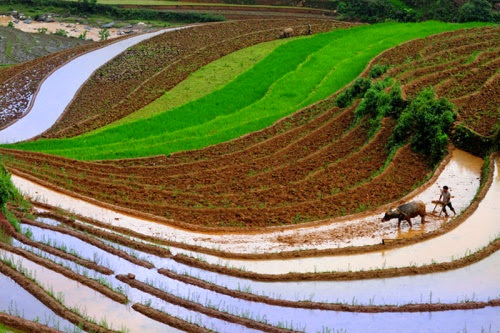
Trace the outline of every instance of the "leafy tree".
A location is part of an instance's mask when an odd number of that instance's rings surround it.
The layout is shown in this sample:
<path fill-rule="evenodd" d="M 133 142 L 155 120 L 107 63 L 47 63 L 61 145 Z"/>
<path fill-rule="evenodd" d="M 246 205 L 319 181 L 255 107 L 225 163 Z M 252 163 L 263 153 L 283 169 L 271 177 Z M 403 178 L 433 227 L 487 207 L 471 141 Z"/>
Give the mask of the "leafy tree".
<path fill-rule="evenodd" d="M 89 12 L 91 13 L 96 11 L 97 5 L 97 0 L 78 0 L 78 2 L 82 11 Z"/>
<path fill-rule="evenodd" d="M 432 12 L 432 19 L 447 22 L 452 22 L 457 21 L 458 17 L 458 9 L 453 0 L 437 0 L 433 7 Z"/>
<path fill-rule="evenodd" d="M 445 154 L 447 149 L 448 137 L 453 123 L 456 117 L 453 106 L 448 100 L 444 98 L 436 100 L 432 89 L 430 88 L 424 90 L 415 97 L 408 106 L 401 114 L 395 127 L 391 141 L 393 145 L 397 145 L 409 140 L 414 150 L 429 156 L 429 164 L 433 165 L 440 161 Z"/>
<path fill-rule="evenodd" d="M 466 22 L 479 21 L 486 22 L 491 21 L 493 17 L 492 12 L 492 7 L 491 3 L 487 0 L 470 0 L 460 8 L 459 14 L 459 18 L 460 22 Z"/>
<path fill-rule="evenodd" d="M 336 102 L 338 106 L 342 108 L 350 105 L 354 99 L 362 95 L 369 89 L 371 85 L 371 81 L 366 78 L 358 78 L 356 81 L 337 97 Z"/>
<path fill-rule="evenodd" d="M 389 66 L 387 65 L 375 64 L 370 71 L 369 74 L 372 78 L 377 78 L 379 77 L 386 72 L 389 68 Z"/>

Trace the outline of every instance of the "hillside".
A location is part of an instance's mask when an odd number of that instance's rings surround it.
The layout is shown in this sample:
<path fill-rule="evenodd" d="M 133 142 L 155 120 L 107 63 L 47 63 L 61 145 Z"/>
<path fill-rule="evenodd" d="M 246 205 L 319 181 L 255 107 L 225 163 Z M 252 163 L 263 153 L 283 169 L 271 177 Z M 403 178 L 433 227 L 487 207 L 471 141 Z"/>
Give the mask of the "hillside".
<path fill-rule="evenodd" d="M 89 43 L 90 42 L 74 38 L 68 38 L 60 36 L 45 34 L 35 34 L 23 32 L 17 29 L 8 27 L 0 27 L 0 64 L 15 64 L 36 59 L 52 53 Z"/>

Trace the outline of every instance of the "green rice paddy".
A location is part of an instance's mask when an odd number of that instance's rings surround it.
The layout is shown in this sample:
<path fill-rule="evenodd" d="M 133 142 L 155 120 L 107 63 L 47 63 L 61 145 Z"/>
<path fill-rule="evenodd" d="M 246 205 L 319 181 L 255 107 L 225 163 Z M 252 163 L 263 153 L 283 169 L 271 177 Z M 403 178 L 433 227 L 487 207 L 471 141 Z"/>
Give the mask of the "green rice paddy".
<path fill-rule="evenodd" d="M 199 148 L 236 138 L 247 133 L 261 129 L 305 106 L 325 98 L 345 86 L 359 75 L 373 57 L 385 50 L 406 41 L 442 32 L 482 25 L 478 24 L 453 24 L 437 22 L 418 23 L 388 23 L 336 30 L 306 38 L 299 38 L 278 46 L 266 56 L 239 75 L 236 69 L 222 75 L 214 90 L 204 87 L 198 92 L 191 94 L 186 92 L 186 86 L 198 90 L 204 83 L 196 73 L 181 87 L 148 106 L 149 110 L 142 110 L 111 126 L 70 139 L 56 139 L 16 144 L 12 148 L 45 152 L 77 159 L 88 160 L 141 157 Z M 249 52 L 251 48 L 241 51 L 240 55 Z M 268 51 L 271 44 L 263 44 Z M 188 102 L 180 105 L 184 97 Z M 221 58 L 219 65 L 225 62 Z"/>

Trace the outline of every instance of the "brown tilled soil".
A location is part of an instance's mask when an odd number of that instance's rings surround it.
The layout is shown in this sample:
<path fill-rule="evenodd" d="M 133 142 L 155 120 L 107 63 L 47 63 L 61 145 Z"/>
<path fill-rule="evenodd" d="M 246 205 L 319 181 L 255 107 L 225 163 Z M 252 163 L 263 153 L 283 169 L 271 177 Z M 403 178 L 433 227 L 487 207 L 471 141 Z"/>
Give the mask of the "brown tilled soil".
<path fill-rule="evenodd" d="M 473 214 L 488 191 L 493 180 L 495 153 L 490 156 L 489 173 L 484 181 L 483 185 L 474 202 L 457 218 L 446 224 L 437 230 L 410 238 L 397 239 L 388 244 L 383 244 L 364 246 L 355 246 L 335 249 L 287 251 L 267 253 L 237 253 L 220 250 L 168 240 L 146 235 L 121 227 L 114 226 L 92 219 L 77 215 L 71 215 L 75 219 L 80 220 L 98 227 L 161 245 L 170 246 L 183 249 L 215 256 L 222 258 L 256 260 L 283 259 L 313 257 L 331 255 L 348 255 L 378 251 L 388 250 L 414 244 L 421 241 L 430 239 L 451 231 L 458 226 Z M 55 219 L 69 225 L 73 228 L 82 232 L 110 239 L 112 239 L 113 234 L 108 232 L 87 226 L 62 215 L 56 211 L 55 207 L 42 203 L 35 203 L 36 206 L 49 211 L 36 214 Z M 441 163 L 435 174 L 428 182 L 433 183 L 439 176 L 440 172 L 447 163 L 447 159 Z M 269 232 L 276 229 L 265 228 L 267 229 L 252 229 L 253 232 Z M 321 225 L 316 222 L 307 223 L 309 227 Z M 281 227 L 279 229 L 293 227 L 298 228 L 303 226 L 300 225 Z M 141 245 L 135 243 L 124 243 L 132 247 Z M 355 215 L 354 218 L 358 218 L 365 213 Z M 219 231 L 225 231 L 225 228 L 218 228 Z M 409 195 L 416 195 L 418 190 Z M 387 209 L 388 207 L 379 207 L 379 209 Z M 158 254 L 151 250 L 149 253 Z M 297 240 L 293 240 L 294 245 Z M 158 248 L 154 246 L 153 250 Z"/>
<path fill-rule="evenodd" d="M 76 193 L 82 198 L 131 214 L 155 216 L 173 225 L 194 230 L 233 227 L 234 229 L 289 225 L 340 216 L 366 210 L 401 198 L 428 175 L 425 159 L 406 147 L 402 148 L 379 175 L 378 171 L 386 164 L 388 155 L 385 148 L 394 124 L 387 118 L 374 138 L 368 138 L 364 120 L 357 127 L 352 127 L 354 106 L 346 109 L 337 109 L 334 96 L 305 108 L 267 128 L 232 141 L 194 151 L 177 153 L 168 158 L 162 157 L 118 161 L 84 162 L 37 153 L 1 150 L 10 157 L 5 163 L 17 173 L 66 193 Z M 498 28 L 491 27 L 446 33 L 405 43 L 383 53 L 369 64 L 388 63 L 392 66 L 388 74 L 401 80 L 403 91 L 414 93 L 428 84 L 434 84 L 438 89 L 446 84 L 460 110 L 460 119 L 482 133 L 489 133 L 498 119 L 498 113 L 493 112 L 498 98 L 497 53 L 491 49 L 498 45 Z M 133 75 L 118 62 L 103 71 L 95 87 L 108 81 L 103 73 L 122 73 L 126 77 Z M 473 93 L 457 97 L 463 89 L 457 89 L 459 85 L 469 85 Z M 283 21 L 266 21 L 267 29 Z M 236 36 L 249 26 L 244 26 L 231 34 Z M 178 34 L 165 34 L 162 38 L 172 38 Z M 213 25 L 207 25 L 203 28 L 212 31 Z M 464 71 L 468 73 L 465 77 L 458 74 Z"/>
<path fill-rule="evenodd" d="M 427 86 L 434 86 L 439 97 L 448 97 L 456 105 L 459 112 L 459 120 L 481 135 L 488 136 L 493 135 L 499 119 L 498 104 L 498 98 L 500 94 L 498 80 L 499 56 L 499 28 L 495 27 L 481 28 L 469 29 L 465 33 L 460 31 L 450 32 L 403 44 L 377 57 L 375 63 L 392 65 L 387 75 L 396 76 L 402 83 L 403 95 L 413 96 Z"/>

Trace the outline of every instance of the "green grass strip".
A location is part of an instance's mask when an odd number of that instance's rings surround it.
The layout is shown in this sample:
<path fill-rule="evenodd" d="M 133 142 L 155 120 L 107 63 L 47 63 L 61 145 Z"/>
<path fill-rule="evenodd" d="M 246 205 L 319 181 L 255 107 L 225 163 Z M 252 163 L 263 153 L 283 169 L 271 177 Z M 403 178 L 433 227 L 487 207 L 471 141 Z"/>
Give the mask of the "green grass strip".
<path fill-rule="evenodd" d="M 264 128 L 300 108 L 325 98 L 346 85 L 359 75 L 373 57 L 385 50 L 408 40 L 428 36 L 436 33 L 483 25 L 479 24 L 450 24 L 438 22 L 418 23 L 387 23 L 339 30 L 291 41 L 278 47 L 266 57 L 235 79 L 216 91 L 163 113 L 111 128 L 69 139 L 47 140 L 13 145 L 16 149 L 35 150 L 85 160 L 137 157 L 171 153 L 176 151 L 200 148 L 232 139 L 247 133 Z"/>
<path fill-rule="evenodd" d="M 100 132 L 106 129 L 133 122 L 143 118 L 147 118 L 172 109 L 186 103 L 207 95 L 221 88 L 262 60 L 273 51 L 276 47 L 289 41 L 285 39 L 282 39 L 260 44 L 237 51 L 213 62 L 193 73 L 186 79 L 152 103 L 122 119 L 100 129 L 95 132 Z"/>

